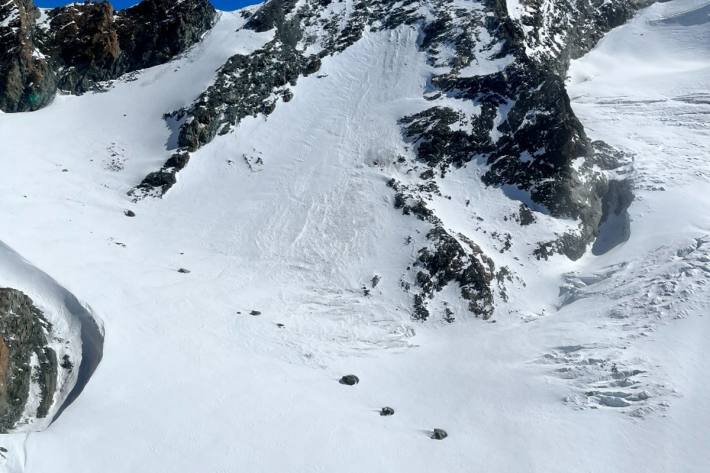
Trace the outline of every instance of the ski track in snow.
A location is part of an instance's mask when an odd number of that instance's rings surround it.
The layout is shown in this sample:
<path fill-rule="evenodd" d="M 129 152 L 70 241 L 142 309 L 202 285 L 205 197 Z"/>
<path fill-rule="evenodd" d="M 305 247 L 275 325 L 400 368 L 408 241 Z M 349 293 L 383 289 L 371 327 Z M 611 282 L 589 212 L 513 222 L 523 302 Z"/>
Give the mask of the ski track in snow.
<path fill-rule="evenodd" d="M 495 324 L 458 317 L 455 324 L 411 322 L 411 297 L 400 289 L 404 269 L 426 242 L 421 222 L 394 211 L 387 179 L 404 174 L 395 157 L 407 153 L 396 119 L 431 106 L 421 98 L 430 69 L 416 47 L 416 31 L 405 27 L 390 32 L 370 33 L 342 54 L 325 60 L 318 75 L 300 79 L 292 100 L 269 116 L 245 119 L 237 129 L 198 151 L 166 198 L 131 204 L 125 192 L 167 159 L 171 133 L 161 115 L 191 102 L 213 78 L 213 73 L 230 55 L 258 48 L 269 36 L 238 30 L 244 19 L 226 12 L 206 39 L 178 60 L 115 82 L 108 93 L 58 97 L 52 106 L 32 114 L 0 115 L 0 141 L 7 144 L 0 158 L 3 240 L 90 303 L 106 324 L 103 362 L 81 395 L 45 433 L 3 437 L 7 472 L 175 471 L 353 472 L 357 471 L 706 472 L 710 411 L 707 362 L 710 226 L 708 170 L 710 96 L 707 23 L 702 23 L 703 4 L 676 1 L 647 8 L 628 24 L 611 32 L 593 52 L 573 64 L 569 84 L 573 105 L 592 139 L 603 139 L 632 156 L 636 198 L 631 208 L 632 238 L 604 255 L 537 263 L 526 245 L 568 225 L 539 215 L 537 224 L 524 228 L 503 219 L 520 205 L 496 190 L 476 186 L 481 169 L 474 163 L 439 182 L 443 196 L 431 203 L 448 227 L 467 235 L 519 278 L 508 288 L 510 302 L 500 302 Z M 513 248 L 503 253 L 491 229 L 512 234 Z M 336 379 L 351 372 L 360 376 L 360 385 L 345 388 Z M 451 435 L 443 442 L 431 442 L 426 433 L 438 426 Z M 386 419 L 376 414 L 383 405 L 393 405 L 397 415 Z M 367 298 L 362 292 L 375 274 L 382 280 Z M 128 206 L 137 212 L 134 219 L 122 215 Z"/>

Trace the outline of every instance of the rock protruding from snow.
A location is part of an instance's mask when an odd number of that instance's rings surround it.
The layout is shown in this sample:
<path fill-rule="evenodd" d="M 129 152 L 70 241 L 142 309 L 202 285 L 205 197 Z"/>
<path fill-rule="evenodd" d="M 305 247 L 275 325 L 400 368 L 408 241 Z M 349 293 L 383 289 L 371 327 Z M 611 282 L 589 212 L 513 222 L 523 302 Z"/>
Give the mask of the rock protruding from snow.
<path fill-rule="evenodd" d="M 0 432 L 17 432 L 40 431 L 48 427 L 81 393 L 101 361 L 103 353 L 103 330 L 89 309 L 83 305 L 69 292 L 50 277 L 32 265 L 0 241 Z"/>
<path fill-rule="evenodd" d="M 428 233 L 427 237 L 432 246 L 423 248 L 419 252 L 419 257 L 415 265 L 419 268 L 416 276 L 417 282 L 422 291 L 415 299 L 415 309 L 414 318 L 424 320 L 429 317 L 426 300 L 433 298 L 435 292 L 440 291 L 451 282 L 455 282 L 459 285 L 462 298 L 469 302 L 468 307 L 470 312 L 487 320 L 493 315 L 493 293 L 490 287 L 495 275 L 493 261 L 483 253 L 480 247 L 462 235 L 453 236 L 441 227 L 437 226 Z"/>
<path fill-rule="evenodd" d="M 35 418 L 40 419 L 47 417 L 58 388 L 58 372 L 60 368 L 56 353 L 50 345 L 49 337 L 52 330 L 52 326 L 30 298 L 19 290 L 8 288 L 0 288 L 0 432 L 6 433 L 12 430 L 21 422 Z M 72 361 L 67 357 L 61 364 L 72 370 Z"/>
<path fill-rule="evenodd" d="M 350 374 L 344 376 L 340 378 L 339 383 L 345 385 L 351 386 L 355 385 L 359 383 L 359 378 L 355 375 Z"/>

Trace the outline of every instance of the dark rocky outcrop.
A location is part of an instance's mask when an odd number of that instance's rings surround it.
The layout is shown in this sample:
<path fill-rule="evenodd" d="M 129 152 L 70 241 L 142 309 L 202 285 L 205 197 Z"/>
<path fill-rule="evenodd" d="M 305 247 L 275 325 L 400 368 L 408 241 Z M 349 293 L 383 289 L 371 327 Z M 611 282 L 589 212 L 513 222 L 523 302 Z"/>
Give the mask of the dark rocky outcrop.
<path fill-rule="evenodd" d="M 58 90 L 78 94 L 100 88 L 100 82 L 114 79 L 126 73 L 167 62 L 199 40 L 213 24 L 215 11 L 208 0 L 145 0 L 130 9 L 116 11 L 107 3 L 78 3 L 50 10 L 40 24 L 39 11 L 30 0 L 9 0 L 0 9 L 0 25 L 8 24 L 0 29 L 0 110 L 12 112 L 37 110 L 50 102 Z"/>
<path fill-rule="evenodd" d="M 46 417 L 53 402 L 58 380 L 58 362 L 56 352 L 48 345 L 48 336 L 51 326 L 42 313 L 27 295 L 14 289 L 0 288 L 0 432 L 5 433 L 13 429 L 23 417 L 27 407 L 32 384 L 39 386 L 39 402 L 33 417 L 40 418 Z M 62 360 L 63 369 L 72 369 L 71 359 Z"/>
<path fill-rule="evenodd" d="M 0 111 L 13 112 L 38 109 L 48 104 L 53 99 L 56 88 L 56 75 L 47 58 L 38 52 L 35 44 L 36 22 L 40 15 L 39 11 L 30 0 L 10 0 L 0 4 Z"/>
<path fill-rule="evenodd" d="M 414 115 L 405 117 L 400 120 L 405 138 L 416 146 L 417 158 L 433 168 L 438 167 L 444 170 L 451 165 L 459 167 L 481 153 L 490 152 L 493 148 L 490 133 L 496 114 L 497 107 L 493 104 L 486 103 L 480 115 L 471 117 L 470 124 L 470 131 L 462 129 L 452 129 L 452 125 L 468 119 L 463 112 L 440 106 L 430 108 Z"/>
<path fill-rule="evenodd" d="M 456 282 L 460 288 L 461 297 L 468 301 L 470 312 L 484 319 L 490 318 L 493 313 L 493 292 L 490 285 L 495 275 L 493 261 L 483 253 L 477 245 L 461 234 L 454 237 L 440 226 L 436 226 L 427 234 L 427 239 L 431 242 L 431 246 L 420 249 L 418 258 L 414 266 L 419 269 L 416 275 L 416 282 L 421 291 L 415 298 L 413 318 L 425 320 L 430 316 L 426 304 L 426 300 L 452 282 Z"/>
<path fill-rule="evenodd" d="M 214 83 L 197 98 L 191 106 L 166 115 L 165 119 L 180 124 L 177 134 L 178 152 L 166 162 L 161 170 L 148 175 L 130 194 L 137 199 L 148 196 L 161 197 L 175 184 L 175 176 L 188 162 L 190 153 L 209 143 L 218 135 L 226 134 L 246 117 L 271 114 L 279 101 L 288 102 L 294 97 L 290 87 L 295 86 L 299 77 L 313 74 L 320 69 L 321 55 L 306 55 L 297 46 L 302 39 L 304 25 L 317 13 L 309 3 L 293 16 L 287 18 L 287 13 L 292 13 L 296 2 L 292 0 L 273 0 L 265 4 L 249 17 L 245 28 L 263 32 L 274 29 L 274 39 L 250 54 L 246 55 L 238 54 L 231 57 L 218 71 Z"/>
<path fill-rule="evenodd" d="M 637 6 L 627 2 L 602 2 L 593 0 L 563 1 L 527 2 L 528 15 L 516 22 L 509 17 L 506 2 L 488 1 L 485 10 L 462 13 L 449 9 L 439 9 L 435 20 L 425 26 L 421 48 L 426 51 L 432 64 L 451 67 L 449 71 L 434 76 L 431 81 L 433 88 L 450 97 L 472 101 L 480 106 L 480 113 L 472 115 L 448 108 L 436 106 L 401 120 L 404 137 L 415 145 L 417 159 L 443 172 L 460 167 L 473 159 L 485 159 L 490 168 L 483 178 L 485 185 L 516 188 L 516 195 L 525 196 L 542 210 L 554 216 L 579 220 L 578 230 L 561 236 L 558 242 L 550 242 L 547 246 L 574 259 L 579 258 L 598 234 L 603 212 L 603 202 L 608 188 L 606 176 L 587 167 L 580 170 L 572 166 L 575 159 L 595 160 L 595 150 L 571 107 L 564 80 L 569 61 L 589 50 L 605 32 L 629 18 Z M 475 58 L 462 52 L 443 60 L 439 51 L 450 45 L 460 51 L 475 49 L 476 30 L 486 29 L 491 39 L 481 50 L 499 51 L 487 56 L 492 59 L 508 57 L 511 63 L 500 71 L 481 75 L 468 75 L 461 72 Z M 554 19 L 542 14 L 543 6 L 553 2 Z M 454 37 L 453 46 L 447 42 Z"/>
<path fill-rule="evenodd" d="M 434 428 L 430 435 L 430 438 L 436 440 L 442 440 L 448 437 L 448 433 L 444 430 L 439 428 Z"/>
<path fill-rule="evenodd" d="M 266 3 L 251 16 L 245 25 L 247 29 L 251 29 L 258 32 L 265 32 L 275 28 L 282 28 L 286 23 L 286 15 L 293 10 L 297 2 L 296 0 L 273 0 Z"/>
<path fill-rule="evenodd" d="M 214 84 L 200 96 L 189 110 L 177 112 L 177 119 L 184 113 L 189 117 L 179 132 L 178 145 L 189 151 L 194 151 L 212 140 L 218 134 L 225 134 L 245 117 L 260 114 L 269 115 L 275 108 L 278 97 L 291 86 L 295 85 L 298 77 L 317 71 L 320 66 L 318 57 L 306 57 L 293 48 L 277 39 L 249 55 L 235 55 L 222 67 Z"/>
<path fill-rule="evenodd" d="M 116 19 L 120 46 L 123 52 L 122 64 L 126 71 L 142 69 L 167 62 L 199 41 L 204 34 L 213 26 L 216 13 L 209 0 L 144 0 L 135 6 L 119 12 Z"/>

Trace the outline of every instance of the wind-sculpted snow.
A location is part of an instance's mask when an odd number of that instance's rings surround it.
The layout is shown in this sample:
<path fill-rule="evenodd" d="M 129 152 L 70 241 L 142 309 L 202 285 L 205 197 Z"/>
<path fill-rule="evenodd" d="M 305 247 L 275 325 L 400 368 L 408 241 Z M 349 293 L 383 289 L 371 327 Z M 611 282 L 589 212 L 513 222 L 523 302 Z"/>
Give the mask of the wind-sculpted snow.
<path fill-rule="evenodd" d="M 1 433 L 43 430 L 81 393 L 101 360 L 103 340 L 102 330 L 91 312 L 71 294 L 0 241 L 0 334 L 0 429 Z"/>
<path fill-rule="evenodd" d="M 565 400 L 576 407 L 585 408 L 598 406 L 619 409 L 633 416 L 641 417 L 668 408 L 678 394 L 669 381 L 663 367 L 653 364 L 645 358 L 626 354 L 641 339 L 653 336 L 654 332 L 677 319 L 696 317 L 708 308 L 708 288 L 710 284 L 710 236 L 702 235 L 676 247 L 662 247 L 654 249 L 640 260 L 623 262 L 590 274 L 573 273 L 565 275 L 565 283 L 561 288 L 561 311 L 583 311 L 592 315 L 604 339 L 589 341 L 576 347 L 559 347 L 542 358 L 541 362 L 557 366 L 556 375 L 571 382 L 577 390 Z"/>

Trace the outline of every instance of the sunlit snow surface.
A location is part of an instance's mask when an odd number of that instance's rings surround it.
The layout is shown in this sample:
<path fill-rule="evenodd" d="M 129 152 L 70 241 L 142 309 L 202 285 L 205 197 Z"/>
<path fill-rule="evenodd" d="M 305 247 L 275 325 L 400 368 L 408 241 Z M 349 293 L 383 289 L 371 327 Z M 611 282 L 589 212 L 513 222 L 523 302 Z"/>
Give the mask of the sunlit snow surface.
<path fill-rule="evenodd" d="M 0 437 L 7 472 L 183 472 L 703 472 L 710 463 L 710 398 L 708 392 L 710 221 L 710 129 L 710 29 L 702 5 L 679 1 L 653 6 L 607 36 L 595 51 L 573 64 L 569 84 L 574 106 L 592 139 L 602 139 L 629 153 L 636 191 L 630 239 L 603 256 L 538 262 L 529 256 L 531 244 L 565 223 L 540 218 L 539 224 L 520 229 L 501 218 L 518 207 L 498 190 L 481 188 L 475 165 L 441 180 L 442 193 L 455 196 L 433 203 L 447 226 L 470 236 L 527 284 L 512 285 L 510 303 L 498 305 L 495 324 L 459 317 L 455 324 L 413 323 L 409 317 L 410 301 L 398 282 L 416 247 L 403 244 L 409 235 L 423 240 L 418 220 L 397 214 L 385 181 L 397 169 L 393 159 L 404 149 L 395 119 L 427 107 L 421 96 L 430 68 L 416 48 L 416 33 L 408 28 L 369 34 L 339 56 L 325 60 L 320 75 L 300 80 L 291 102 L 279 105 L 271 117 L 245 120 L 233 135 L 222 136 L 196 154 L 166 198 L 131 204 L 125 192 L 167 159 L 170 133 L 161 115 L 192 102 L 230 55 L 259 47 L 270 37 L 239 30 L 239 15 L 223 14 L 215 30 L 180 60 L 144 72 L 102 94 L 58 98 L 51 107 L 31 114 L 0 115 L 1 240 L 88 303 L 105 323 L 104 359 L 82 394 L 45 433 Z M 490 231 L 499 227 L 515 233 L 511 253 L 498 256 Z M 360 290 L 376 273 L 383 279 L 369 298 Z M 337 384 L 339 376 L 356 373 L 362 382 L 352 388 Z M 431 441 L 426 433 L 436 426 L 449 431 L 446 441 Z M 388 404 L 397 410 L 393 417 L 380 417 L 376 411 Z M 262 156 L 262 166 L 248 167 L 243 156 Z M 474 227 L 477 215 L 483 218 L 486 235 Z M 122 215 L 127 207 L 137 212 L 134 219 Z"/>

